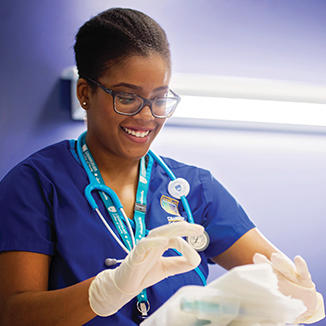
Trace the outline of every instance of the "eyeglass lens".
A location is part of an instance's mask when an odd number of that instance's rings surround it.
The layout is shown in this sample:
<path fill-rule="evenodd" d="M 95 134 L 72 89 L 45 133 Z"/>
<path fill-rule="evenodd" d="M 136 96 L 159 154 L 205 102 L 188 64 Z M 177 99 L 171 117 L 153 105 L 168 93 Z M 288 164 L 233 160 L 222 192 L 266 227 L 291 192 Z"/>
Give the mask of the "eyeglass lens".
<path fill-rule="evenodd" d="M 143 104 L 143 100 L 139 97 L 132 94 L 126 94 L 120 93 L 115 95 L 115 108 L 118 112 L 128 114 L 136 113 Z M 168 116 L 174 109 L 177 103 L 177 99 L 172 97 L 160 97 L 153 100 L 152 104 L 152 108 L 153 114 L 160 117 L 164 117 Z"/>

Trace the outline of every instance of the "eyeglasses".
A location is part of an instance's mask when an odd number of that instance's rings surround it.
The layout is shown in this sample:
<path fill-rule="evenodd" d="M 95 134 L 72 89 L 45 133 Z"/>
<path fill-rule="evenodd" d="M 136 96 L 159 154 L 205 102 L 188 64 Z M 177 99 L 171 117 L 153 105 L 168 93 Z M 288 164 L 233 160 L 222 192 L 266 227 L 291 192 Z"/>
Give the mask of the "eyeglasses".
<path fill-rule="evenodd" d="M 97 81 L 93 79 L 86 77 L 81 77 L 83 78 L 99 87 L 104 91 L 112 96 L 113 100 L 113 107 L 115 112 L 122 115 L 132 116 L 138 114 L 147 104 L 150 109 L 153 116 L 157 118 L 166 118 L 171 117 L 175 110 L 181 98 L 175 93 L 169 89 L 165 96 L 156 97 L 152 100 L 147 99 L 138 95 L 132 93 L 122 92 L 118 92 L 111 89 L 107 88 Z"/>

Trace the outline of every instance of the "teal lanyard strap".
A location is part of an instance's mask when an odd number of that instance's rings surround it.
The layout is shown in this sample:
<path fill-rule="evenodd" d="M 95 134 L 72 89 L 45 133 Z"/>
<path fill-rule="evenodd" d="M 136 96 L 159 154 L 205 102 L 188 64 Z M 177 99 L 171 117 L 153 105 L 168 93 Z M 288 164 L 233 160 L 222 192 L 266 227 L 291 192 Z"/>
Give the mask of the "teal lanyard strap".
<path fill-rule="evenodd" d="M 136 196 L 136 200 L 134 212 L 135 234 L 135 240 L 137 244 L 141 238 L 145 237 L 146 233 L 145 220 L 147 201 L 147 195 L 149 184 L 153 163 L 153 158 L 149 156 L 148 161 L 147 170 L 146 167 L 145 158 L 141 158 L 140 165 L 140 171 L 139 176 L 138 187 Z"/>
<path fill-rule="evenodd" d="M 134 217 L 134 221 L 136 225 L 135 228 L 136 232 L 135 233 L 135 238 L 136 244 L 142 238 L 146 236 L 145 219 L 147 201 L 147 197 L 146 195 L 148 190 L 151 173 L 154 160 L 151 156 L 148 156 L 148 160 L 147 169 L 146 168 L 145 160 L 143 158 L 140 163 L 140 170 L 138 188 L 136 198 L 135 210 Z M 142 303 L 148 302 L 147 293 L 146 289 L 143 289 L 141 293 L 137 297 L 138 302 L 140 307 L 143 307 Z M 143 315 L 147 314 L 146 309 L 150 307 L 144 306 L 147 308 L 144 308 L 146 312 L 141 308 Z"/>

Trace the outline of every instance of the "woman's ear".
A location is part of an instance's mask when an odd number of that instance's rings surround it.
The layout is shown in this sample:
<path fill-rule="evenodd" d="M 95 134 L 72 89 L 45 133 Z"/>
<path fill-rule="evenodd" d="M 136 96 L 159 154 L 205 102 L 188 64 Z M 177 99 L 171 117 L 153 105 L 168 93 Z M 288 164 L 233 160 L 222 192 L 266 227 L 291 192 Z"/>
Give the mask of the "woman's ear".
<path fill-rule="evenodd" d="M 76 91 L 77 97 L 81 106 L 84 110 L 86 110 L 88 109 L 89 99 L 89 93 L 91 90 L 89 85 L 87 81 L 83 78 L 79 78 L 77 82 L 77 86 Z"/>

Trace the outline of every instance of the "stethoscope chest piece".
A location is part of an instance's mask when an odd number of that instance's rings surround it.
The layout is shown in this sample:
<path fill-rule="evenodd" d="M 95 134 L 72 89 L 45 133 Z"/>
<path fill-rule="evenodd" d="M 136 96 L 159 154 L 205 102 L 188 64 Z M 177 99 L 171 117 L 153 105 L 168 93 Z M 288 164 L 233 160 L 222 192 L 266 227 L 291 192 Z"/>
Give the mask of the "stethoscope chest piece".
<path fill-rule="evenodd" d="M 170 195 L 178 199 L 179 199 L 183 196 L 187 196 L 188 195 L 190 190 L 190 186 L 188 182 L 185 179 L 181 178 L 176 178 L 175 180 L 171 180 L 168 185 L 168 191 Z"/>
<path fill-rule="evenodd" d="M 210 240 L 208 233 L 205 230 L 204 233 L 202 235 L 198 236 L 188 236 L 187 238 L 187 242 L 197 251 L 203 251 L 208 247 Z"/>

